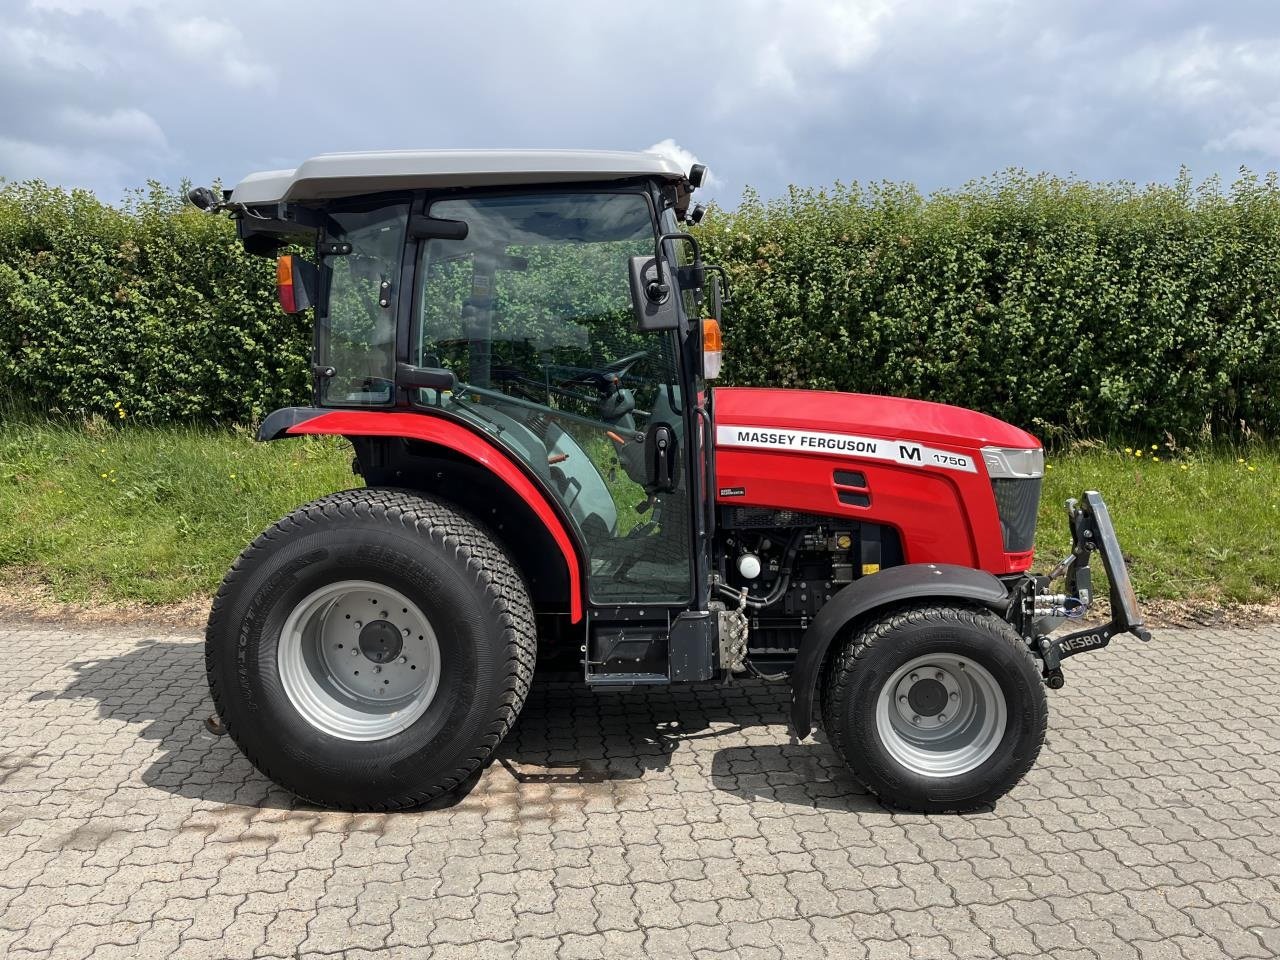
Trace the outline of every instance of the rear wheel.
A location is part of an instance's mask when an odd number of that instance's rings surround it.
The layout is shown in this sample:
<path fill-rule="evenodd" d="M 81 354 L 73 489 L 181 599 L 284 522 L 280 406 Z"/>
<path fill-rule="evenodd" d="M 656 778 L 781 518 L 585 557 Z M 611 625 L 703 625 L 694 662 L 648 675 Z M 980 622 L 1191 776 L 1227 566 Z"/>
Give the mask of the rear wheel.
<path fill-rule="evenodd" d="M 402 490 L 367 489 L 335 494 L 302 507 L 260 536 L 236 562 L 215 599 L 206 636 L 206 662 L 211 693 L 224 727 L 259 771 L 306 800 L 347 809 L 391 809 L 421 805 L 458 787 L 481 768 L 510 727 L 523 704 L 532 675 L 536 645 L 530 601 L 521 578 L 486 532 L 453 509 Z"/>
<path fill-rule="evenodd" d="M 830 663 L 823 684 L 823 725 L 833 745 L 867 787 L 889 805 L 926 812 L 963 811 L 991 803 L 1010 790 L 1032 766 L 1042 745 L 1047 723 L 1047 705 L 1041 678 L 1029 650 L 1007 623 L 986 609 L 944 606 L 914 606 L 895 610 L 856 629 Z"/>

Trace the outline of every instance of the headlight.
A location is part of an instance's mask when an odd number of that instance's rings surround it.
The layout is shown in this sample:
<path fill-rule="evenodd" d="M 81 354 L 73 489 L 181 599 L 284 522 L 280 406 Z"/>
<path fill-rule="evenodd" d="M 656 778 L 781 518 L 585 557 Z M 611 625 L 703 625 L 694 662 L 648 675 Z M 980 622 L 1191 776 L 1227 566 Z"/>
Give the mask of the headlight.
<path fill-rule="evenodd" d="M 1039 478 L 1044 476 L 1044 455 L 1042 449 L 983 447 L 982 452 L 988 475 L 993 478 Z"/>
<path fill-rule="evenodd" d="M 1019 554 L 1033 549 L 1035 531 L 1044 467 L 1043 449 L 985 447 L 981 450 L 991 482 L 1001 524 L 1005 551 Z"/>

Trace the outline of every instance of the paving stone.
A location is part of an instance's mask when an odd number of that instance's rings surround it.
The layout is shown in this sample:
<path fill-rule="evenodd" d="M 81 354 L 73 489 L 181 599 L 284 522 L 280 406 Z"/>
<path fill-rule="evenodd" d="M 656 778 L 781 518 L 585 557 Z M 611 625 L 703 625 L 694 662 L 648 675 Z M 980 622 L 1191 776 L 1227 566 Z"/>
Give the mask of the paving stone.
<path fill-rule="evenodd" d="M 1150 648 L 1122 639 L 1101 654 L 1071 660 L 1067 688 L 1051 694 L 1052 720 L 1041 762 L 994 810 L 962 817 L 907 816 L 880 807 L 850 776 L 821 737 L 793 746 L 787 734 L 787 687 L 748 681 L 726 688 L 599 692 L 539 678 L 516 728 L 472 791 L 450 808 L 384 815 L 334 813 L 302 805 L 256 773 L 228 740 L 208 734 L 201 720 L 210 712 L 199 637 L 183 633 L 0 622 L 0 640 L 31 652 L 0 667 L 0 955 L 9 958 L 256 958 L 630 957 L 1049 958 L 1056 960 L 1188 960 L 1280 956 L 1280 706 L 1280 687 L 1256 682 L 1280 667 L 1280 629 L 1159 631 Z M 1157 644 L 1166 661 L 1153 673 L 1148 656 Z"/>

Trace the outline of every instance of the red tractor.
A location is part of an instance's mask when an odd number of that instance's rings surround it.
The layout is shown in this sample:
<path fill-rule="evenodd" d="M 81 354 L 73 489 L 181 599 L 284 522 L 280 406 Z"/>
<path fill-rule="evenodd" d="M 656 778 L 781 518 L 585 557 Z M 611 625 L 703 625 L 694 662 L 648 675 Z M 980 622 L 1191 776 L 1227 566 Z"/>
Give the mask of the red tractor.
<path fill-rule="evenodd" d="M 571 657 L 588 685 L 618 687 L 790 678 L 794 734 L 808 737 L 819 713 L 827 737 L 858 778 L 890 805 L 925 811 L 965 810 L 990 803 L 1013 787 L 1037 759 L 1048 721 L 1045 688 L 1062 686 L 1061 661 L 1127 632 L 1148 639 L 1105 505 L 1093 491 L 1067 505 L 1074 548 L 1049 577 L 1029 574 L 1043 471 L 1043 451 L 1034 436 L 982 413 L 910 399 L 785 389 L 708 387 L 720 370 L 725 271 L 702 261 L 697 241 L 680 224 L 701 218 L 690 197 L 706 174 L 652 154 L 543 151 L 419 151 L 319 156 L 292 170 L 254 174 L 220 196 L 202 187 L 190 192 L 198 207 L 229 211 L 249 252 L 276 257 L 280 302 L 286 311 L 315 310 L 313 406 L 277 410 L 262 423 L 259 440 L 327 434 L 349 439 L 364 486 L 306 504 L 259 536 L 234 563 L 215 599 L 207 630 L 207 675 L 221 723 L 261 772 L 305 799 L 333 807 L 382 810 L 416 806 L 466 785 L 490 759 L 520 712 L 538 660 Z M 1051 637 L 1049 632 L 1090 605 L 1089 555 L 1100 552 L 1110 583 L 1111 623 Z"/>

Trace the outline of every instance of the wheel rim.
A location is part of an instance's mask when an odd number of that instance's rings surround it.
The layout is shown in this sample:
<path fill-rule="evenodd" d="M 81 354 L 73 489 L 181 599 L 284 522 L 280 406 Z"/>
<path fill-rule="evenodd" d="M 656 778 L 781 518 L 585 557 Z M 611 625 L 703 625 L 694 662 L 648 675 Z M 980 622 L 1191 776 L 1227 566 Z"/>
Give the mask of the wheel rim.
<path fill-rule="evenodd" d="M 994 754 L 1007 728 L 1007 707 L 1004 693 L 989 671 L 971 658 L 944 654 L 931 654 L 914 658 L 896 670 L 883 685 L 877 702 L 876 723 L 880 740 L 892 758 L 915 774 L 936 778 L 955 776 L 977 768 Z"/>
<path fill-rule="evenodd" d="M 282 628 L 278 650 L 278 665 L 283 688 L 296 710 L 312 726 L 337 738 L 359 741 L 383 740 L 409 727 L 428 709 L 438 688 L 440 671 L 439 647 L 431 623 L 415 603 L 396 590 L 376 582 L 349 580 L 334 583 L 316 590 L 295 606 Z"/>

